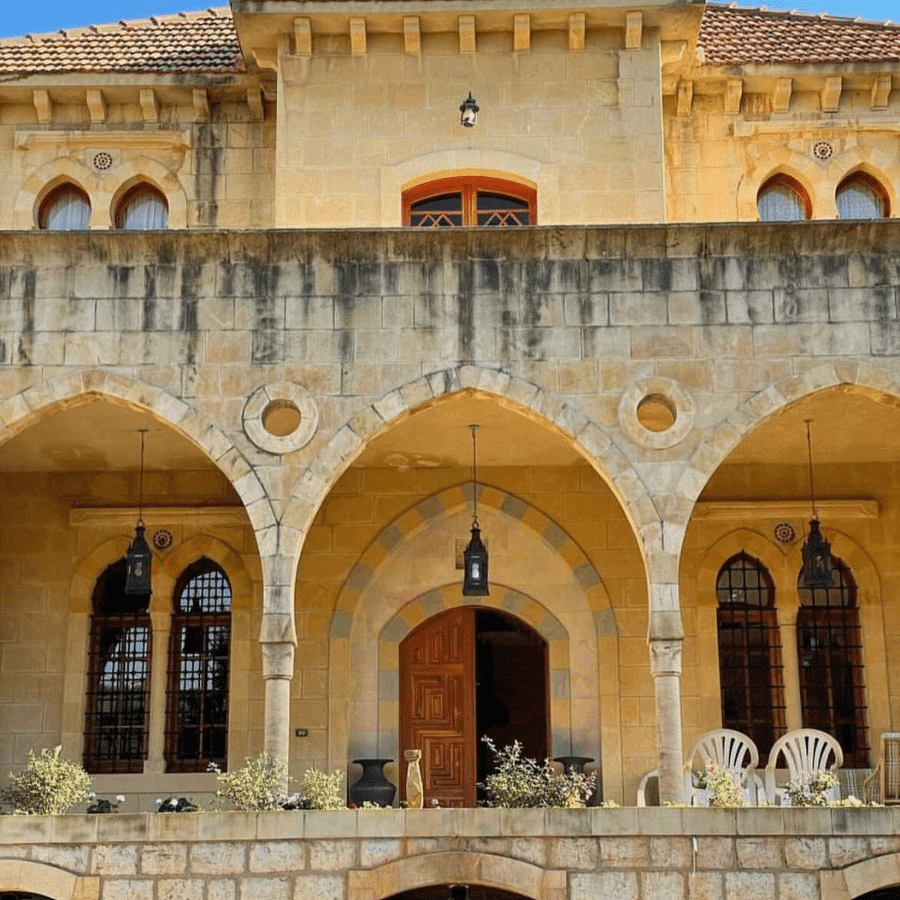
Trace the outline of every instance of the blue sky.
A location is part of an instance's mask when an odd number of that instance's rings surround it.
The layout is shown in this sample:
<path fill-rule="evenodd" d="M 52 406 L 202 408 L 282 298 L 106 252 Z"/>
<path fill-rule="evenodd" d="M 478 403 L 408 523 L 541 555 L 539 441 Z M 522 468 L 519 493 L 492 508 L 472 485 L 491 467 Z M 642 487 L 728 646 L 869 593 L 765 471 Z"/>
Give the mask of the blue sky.
<path fill-rule="evenodd" d="M 4 0 L 5 8 L 0 16 L 0 37 L 20 35 L 30 32 L 52 31 L 62 27 L 72 27 L 112 22 L 122 19 L 142 18 L 157 14 L 166 14 L 188 9 L 200 9 L 212 5 L 224 5 L 228 0 L 213 0 L 206 3 L 188 0 L 84 0 L 74 3 L 69 0 L 40 0 L 31 3 L 20 0 Z M 802 12 L 825 12 L 833 15 L 854 16 L 880 21 L 890 19 L 900 23 L 900 0 L 797 0 L 782 2 L 778 0 L 756 3 L 743 0 L 739 5 L 744 6 L 766 5 L 773 9 L 796 9 Z"/>

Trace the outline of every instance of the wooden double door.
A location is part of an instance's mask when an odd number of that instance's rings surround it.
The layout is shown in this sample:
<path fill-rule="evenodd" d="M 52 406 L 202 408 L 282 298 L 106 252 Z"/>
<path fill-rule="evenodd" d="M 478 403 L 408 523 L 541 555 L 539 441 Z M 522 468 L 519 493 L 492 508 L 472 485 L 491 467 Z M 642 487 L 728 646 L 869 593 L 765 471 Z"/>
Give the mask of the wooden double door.
<path fill-rule="evenodd" d="M 518 740 L 524 745 L 525 755 L 543 760 L 548 751 L 547 644 L 533 629 L 510 616 L 491 609 L 467 606 L 451 609 L 423 623 L 404 640 L 400 648 L 400 750 L 422 749 L 422 772 L 426 807 L 435 800 L 443 807 L 472 807 L 478 803 L 477 784 L 491 771 L 492 757 L 481 738 L 487 734 L 499 748 Z M 401 797 L 405 789 L 405 764 L 401 779 Z"/>

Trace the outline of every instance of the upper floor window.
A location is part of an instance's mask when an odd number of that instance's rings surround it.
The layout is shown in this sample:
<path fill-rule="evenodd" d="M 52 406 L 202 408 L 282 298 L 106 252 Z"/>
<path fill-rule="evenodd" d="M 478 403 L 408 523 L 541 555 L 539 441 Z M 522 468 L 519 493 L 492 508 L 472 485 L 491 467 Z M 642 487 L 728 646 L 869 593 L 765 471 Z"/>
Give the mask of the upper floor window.
<path fill-rule="evenodd" d="M 228 693 L 231 626 L 231 585 L 225 573 L 217 564 L 205 557 L 185 569 L 176 586 L 170 640 L 165 751 L 167 771 L 204 771 L 212 761 L 224 769 L 227 761 Z"/>
<path fill-rule="evenodd" d="M 839 185 L 836 192 L 836 202 L 838 217 L 842 219 L 873 219 L 888 216 L 887 197 L 881 185 L 874 179 L 862 173 L 858 172 L 852 174 Z"/>
<path fill-rule="evenodd" d="M 149 699 L 151 655 L 151 630 L 148 612 L 149 597 L 125 594 L 126 563 L 123 559 L 108 567 L 97 580 L 93 594 L 88 667 L 84 764 L 88 772 L 142 772 L 148 749 Z"/>
<path fill-rule="evenodd" d="M 780 640 L 774 600 L 775 596 L 774 586 L 768 570 L 757 560 L 743 552 L 728 560 L 721 568 L 716 583 L 718 606 L 717 614 L 722 713 L 722 726 L 743 732 L 751 737 L 763 756 L 767 754 L 775 739 L 785 729 L 785 711 Z"/>
<path fill-rule="evenodd" d="M 797 649 L 803 726 L 828 732 L 838 740 L 844 752 L 844 764 L 849 767 L 864 767 L 869 764 L 861 637 L 856 585 L 850 569 L 840 560 L 833 556 L 833 586 L 829 588 L 799 588 L 800 606 L 797 618 Z"/>
<path fill-rule="evenodd" d="M 404 224 L 419 227 L 444 227 L 467 226 L 505 227 L 536 224 L 536 190 L 516 182 L 503 179 L 484 177 L 451 177 L 430 182 L 404 192 L 403 199 Z"/>
<path fill-rule="evenodd" d="M 89 197 L 82 189 L 71 183 L 65 183 L 50 191 L 41 204 L 38 218 L 39 228 L 49 230 L 83 230 L 89 227 L 91 208 Z"/>
<path fill-rule="evenodd" d="M 142 183 L 130 189 L 123 197 L 116 212 L 116 227 L 125 230 L 161 230 L 166 227 L 168 218 L 168 206 L 165 198 L 160 191 L 150 185 Z"/>
<path fill-rule="evenodd" d="M 799 184 L 786 176 L 779 175 L 770 179 L 760 188 L 757 198 L 759 220 L 764 222 L 793 221 L 811 218 L 811 205 L 807 194 Z"/>

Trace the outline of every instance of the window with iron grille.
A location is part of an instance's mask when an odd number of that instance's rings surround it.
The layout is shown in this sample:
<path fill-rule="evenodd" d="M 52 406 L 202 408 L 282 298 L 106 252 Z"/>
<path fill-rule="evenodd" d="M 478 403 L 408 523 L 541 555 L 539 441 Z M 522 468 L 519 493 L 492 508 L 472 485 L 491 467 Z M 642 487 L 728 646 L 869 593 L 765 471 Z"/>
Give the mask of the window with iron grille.
<path fill-rule="evenodd" d="M 851 570 L 840 560 L 833 556 L 832 563 L 834 585 L 830 588 L 798 588 L 801 606 L 798 612 L 797 629 L 800 692 L 803 726 L 824 731 L 836 738 L 844 751 L 844 766 L 860 768 L 869 766 L 867 721 L 861 639 L 857 601 L 857 589 Z"/>
<path fill-rule="evenodd" d="M 463 226 L 512 227 L 536 224 L 536 191 L 518 182 L 488 177 L 452 177 L 437 180 L 405 191 L 403 197 L 404 224 L 416 227 L 450 227 Z"/>
<path fill-rule="evenodd" d="M 774 741 L 785 729 L 785 709 L 780 639 L 775 607 L 775 594 L 773 582 L 766 568 L 757 560 L 743 552 L 729 559 L 722 567 L 717 578 L 719 662 L 723 727 L 735 729 L 751 737 L 763 758 L 767 755 Z"/>
<path fill-rule="evenodd" d="M 232 595 L 230 582 L 222 568 L 207 558 L 201 558 L 182 573 L 176 586 L 170 640 L 167 703 L 167 726 L 165 746 L 167 772 L 205 771 L 210 762 L 225 768 L 227 759 L 228 693 Z"/>
<path fill-rule="evenodd" d="M 91 773 L 125 773 L 142 772 L 148 749 L 149 689 L 151 657 L 151 626 L 147 609 L 150 597 L 125 595 L 126 562 L 122 559 L 108 567 L 97 581 L 93 594 L 88 667 L 84 761 L 85 768 Z"/>

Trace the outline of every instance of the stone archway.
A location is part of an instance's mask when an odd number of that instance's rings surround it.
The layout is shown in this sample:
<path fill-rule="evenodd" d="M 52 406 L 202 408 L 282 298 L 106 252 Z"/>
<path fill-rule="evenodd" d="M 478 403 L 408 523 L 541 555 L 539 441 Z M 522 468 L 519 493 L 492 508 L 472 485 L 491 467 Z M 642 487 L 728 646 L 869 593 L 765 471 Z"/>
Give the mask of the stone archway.
<path fill-rule="evenodd" d="M 549 724 L 548 641 L 518 617 L 485 606 L 465 605 L 451 608 L 421 623 L 401 641 L 399 651 L 400 712 L 399 727 L 401 748 L 422 750 L 421 768 L 426 806 L 435 801 L 442 807 L 476 806 L 478 785 L 491 770 L 490 753 L 482 738 L 489 737 L 498 749 L 520 742 L 525 756 L 540 760 L 549 756 Z M 406 773 L 400 773 L 401 795 Z"/>

